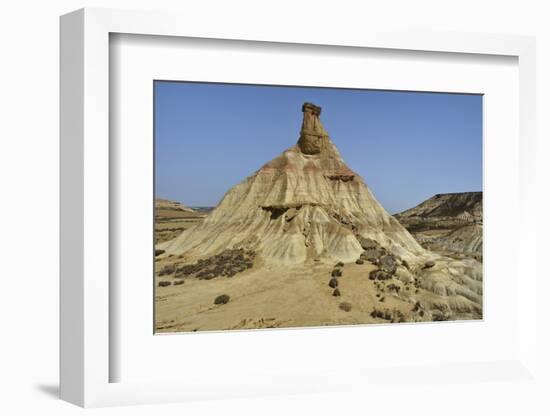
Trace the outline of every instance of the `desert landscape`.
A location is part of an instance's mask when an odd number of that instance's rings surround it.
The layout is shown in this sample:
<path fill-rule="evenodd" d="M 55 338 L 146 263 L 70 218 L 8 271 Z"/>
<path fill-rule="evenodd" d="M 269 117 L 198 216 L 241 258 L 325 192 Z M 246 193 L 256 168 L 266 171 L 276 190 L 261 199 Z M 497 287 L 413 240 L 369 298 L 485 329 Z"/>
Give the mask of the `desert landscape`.
<path fill-rule="evenodd" d="M 392 216 L 378 202 L 362 178 L 347 166 L 321 122 L 321 108 L 311 103 L 302 106 L 303 119 L 297 143 L 264 165 L 250 176 L 229 190 L 213 210 L 193 210 L 180 203 L 159 199 L 155 201 L 155 320 L 157 333 L 362 324 L 420 322 L 481 319 L 483 315 L 482 248 L 482 197 L 480 192 L 436 195 L 416 207 Z"/>

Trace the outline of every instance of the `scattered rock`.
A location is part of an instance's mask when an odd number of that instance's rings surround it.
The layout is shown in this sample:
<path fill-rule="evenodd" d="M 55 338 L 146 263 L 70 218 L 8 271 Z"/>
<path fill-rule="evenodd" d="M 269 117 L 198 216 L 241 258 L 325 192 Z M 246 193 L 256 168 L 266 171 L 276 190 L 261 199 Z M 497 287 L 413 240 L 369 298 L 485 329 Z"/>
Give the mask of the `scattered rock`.
<path fill-rule="evenodd" d="M 342 270 L 340 269 L 334 269 L 331 274 L 332 277 L 341 277 L 342 275 Z"/>
<path fill-rule="evenodd" d="M 230 298 L 230 296 L 226 294 L 222 294 L 222 295 L 217 296 L 214 301 L 214 304 L 218 305 L 222 304 L 226 304 L 229 302 Z"/>
<path fill-rule="evenodd" d="M 168 264 L 170 265 L 165 265 L 161 271 L 159 272 L 159 276 L 168 275 L 169 275 L 175 272 L 176 269 L 174 264 Z"/>
<path fill-rule="evenodd" d="M 183 280 L 176 280 L 174 283 L 174 285 L 180 285 L 185 283 L 185 281 Z"/>
<path fill-rule="evenodd" d="M 423 269 L 426 269 L 431 268 L 435 266 L 435 262 L 433 261 L 429 261 L 424 264 Z"/>
<path fill-rule="evenodd" d="M 338 262 L 335 266 L 336 268 L 340 267 L 344 267 L 344 263 L 342 262 Z"/>
<path fill-rule="evenodd" d="M 357 259 L 356 262 L 356 264 L 360 265 L 364 264 L 364 260 L 360 259 Z"/>
<path fill-rule="evenodd" d="M 158 284 L 159 287 L 164 287 L 169 286 L 173 283 L 169 281 L 160 281 Z"/>
<path fill-rule="evenodd" d="M 403 259 L 402 264 L 406 269 L 410 271 L 410 267 L 407 261 L 405 259 L 404 261 Z"/>
<path fill-rule="evenodd" d="M 376 249 L 377 249 L 381 248 L 380 244 L 376 241 L 369 238 L 359 238 L 359 243 L 360 243 L 363 250 Z"/>
<path fill-rule="evenodd" d="M 339 304 L 339 308 L 344 311 L 348 312 L 351 311 L 352 307 L 353 306 L 349 303 L 347 302 L 343 302 Z"/>
<path fill-rule="evenodd" d="M 379 260 L 379 268 L 384 271 L 388 273 L 393 274 L 396 272 L 397 268 L 397 262 L 394 256 L 392 255 L 383 255 Z"/>
<path fill-rule="evenodd" d="M 388 280 L 392 278 L 391 274 L 385 271 L 378 269 L 374 270 L 369 273 L 369 279 L 372 280 L 378 280 L 382 281 L 384 280 Z"/>
<path fill-rule="evenodd" d="M 340 290 L 337 288 L 335 288 L 332 294 L 332 296 L 338 297 L 341 296 Z"/>
<path fill-rule="evenodd" d="M 155 257 L 160 255 L 166 252 L 164 251 L 166 250 L 159 249 L 155 249 Z"/>
<path fill-rule="evenodd" d="M 194 275 L 199 279 L 209 280 L 220 276 L 231 277 L 253 267 L 253 261 L 255 256 L 255 252 L 249 250 L 239 249 L 232 249 L 230 250 L 225 250 L 219 254 L 206 259 L 200 259 L 194 264 L 186 265 L 179 267 L 176 271 L 176 277 Z"/>
<path fill-rule="evenodd" d="M 363 251 L 363 252 L 360 257 L 361 259 L 366 260 L 372 263 L 378 263 L 380 257 L 384 255 L 385 251 L 381 249 L 370 249 Z"/>
<path fill-rule="evenodd" d="M 387 288 L 391 293 L 391 291 L 395 291 L 398 295 L 402 287 L 393 283 L 392 283 L 388 285 L 387 284 Z"/>
<path fill-rule="evenodd" d="M 377 318 L 389 321 L 392 323 L 401 322 L 406 322 L 405 316 L 402 312 L 397 309 L 390 310 L 386 308 L 386 309 L 382 310 L 374 308 L 370 315 L 374 318 Z"/>
<path fill-rule="evenodd" d="M 334 288 L 336 288 L 337 287 L 339 283 L 337 279 L 334 277 L 330 279 L 329 283 L 329 287 Z"/>

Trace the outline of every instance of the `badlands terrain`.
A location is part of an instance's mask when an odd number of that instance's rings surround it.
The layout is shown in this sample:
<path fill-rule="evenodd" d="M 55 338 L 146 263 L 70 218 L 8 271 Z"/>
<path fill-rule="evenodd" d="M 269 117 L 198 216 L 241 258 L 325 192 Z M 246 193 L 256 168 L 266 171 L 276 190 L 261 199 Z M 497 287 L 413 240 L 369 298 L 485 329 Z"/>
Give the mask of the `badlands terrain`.
<path fill-rule="evenodd" d="M 297 144 L 283 152 L 226 193 L 217 207 L 209 213 L 190 211 L 180 204 L 156 200 L 155 316 L 156 332 L 173 332 L 363 324 L 482 319 L 482 271 L 481 256 L 460 254 L 461 249 L 477 254 L 477 243 L 459 244 L 460 240 L 450 239 L 447 247 L 438 239 L 460 229 L 449 226 L 439 235 L 432 237 L 429 231 L 437 228 L 437 219 L 428 228 L 414 229 L 414 225 L 427 217 L 426 212 L 439 213 L 437 218 L 478 216 L 478 211 L 470 206 L 459 213 L 418 209 L 411 214 L 406 211 L 394 217 L 387 213 L 375 198 L 362 178 L 346 165 L 321 122 L 321 107 L 306 102 L 302 107 L 303 119 Z M 422 231 L 438 242 L 437 249 L 422 241 Z M 474 222 L 463 226 L 481 225 Z"/>
<path fill-rule="evenodd" d="M 168 241 L 174 238 L 188 228 L 201 222 L 205 218 L 206 214 L 187 207 L 180 203 L 167 200 L 166 199 L 156 198 L 155 201 L 155 242 L 158 243 Z"/>
<path fill-rule="evenodd" d="M 416 206 L 395 216 L 424 248 L 457 258 L 470 257 L 480 260 L 482 259 L 482 231 L 483 227 L 482 208 L 482 192 L 465 192 L 459 193 L 438 194 Z"/>

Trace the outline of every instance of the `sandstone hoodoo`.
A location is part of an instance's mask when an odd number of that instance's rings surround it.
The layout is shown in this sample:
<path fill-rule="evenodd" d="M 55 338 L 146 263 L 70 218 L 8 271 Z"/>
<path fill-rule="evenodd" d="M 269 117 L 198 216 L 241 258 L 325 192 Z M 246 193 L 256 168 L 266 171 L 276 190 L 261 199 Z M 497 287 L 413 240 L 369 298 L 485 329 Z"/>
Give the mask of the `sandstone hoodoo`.
<path fill-rule="evenodd" d="M 227 192 L 216 209 L 211 212 L 203 223 L 184 231 L 179 237 L 162 247 L 168 255 L 183 255 L 192 258 L 198 256 L 212 256 L 226 249 L 241 249 L 254 251 L 265 263 L 293 265 L 316 261 L 327 262 L 342 261 L 347 263 L 356 261 L 364 251 L 361 241 L 369 239 L 401 259 L 414 259 L 425 251 L 398 221 L 386 212 L 374 197 L 362 178 L 346 165 L 321 122 L 321 107 L 306 102 L 302 107 L 303 119 L 298 143 L 264 165 L 260 169 Z"/>

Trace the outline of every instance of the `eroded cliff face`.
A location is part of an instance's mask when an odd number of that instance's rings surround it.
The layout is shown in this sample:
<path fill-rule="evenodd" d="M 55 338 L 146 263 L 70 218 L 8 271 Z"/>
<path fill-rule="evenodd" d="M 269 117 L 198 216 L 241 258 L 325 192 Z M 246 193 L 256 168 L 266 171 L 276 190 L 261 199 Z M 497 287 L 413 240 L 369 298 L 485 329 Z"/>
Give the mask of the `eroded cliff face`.
<path fill-rule="evenodd" d="M 303 120 L 298 143 L 267 163 L 255 173 L 227 192 L 219 205 L 200 226 L 187 230 L 167 248 L 167 253 L 178 254 L 184 253 L 210 255 L 229 247 L 255 250 L 266 262 L 282 264 L 293 264 L 311 261 L 355 261 L 363 250 L 360 243 L 361 238 L 373 239 L 400 257 L 411 259 L 425 252 L 414 239 L 376 200 L 361 177 L 346 165 L 322 124 L 320 118 L 321 108 L 310 103 L 305 103 L 302 108 Z"/>
<path fill-rule="evenodd" d="M 482 232 L 483 216 L 482 206 L 483 202 L 482 192 L 465 192 L 459 193 L 438 194 L 421 203 L 417 206 L 395 215 L 396 219 L 426 248 L 448 254 L 473 256 L 481 260 L 483 244 Z"/>

